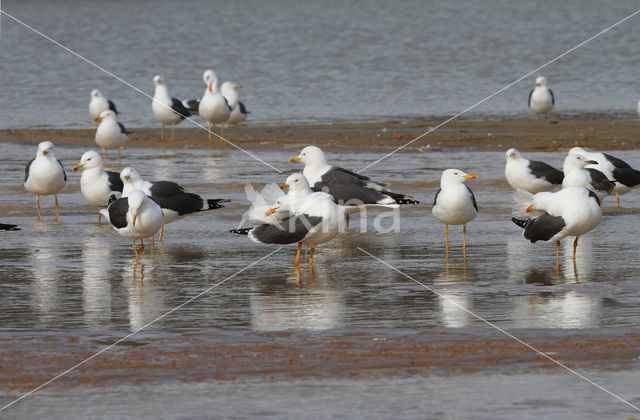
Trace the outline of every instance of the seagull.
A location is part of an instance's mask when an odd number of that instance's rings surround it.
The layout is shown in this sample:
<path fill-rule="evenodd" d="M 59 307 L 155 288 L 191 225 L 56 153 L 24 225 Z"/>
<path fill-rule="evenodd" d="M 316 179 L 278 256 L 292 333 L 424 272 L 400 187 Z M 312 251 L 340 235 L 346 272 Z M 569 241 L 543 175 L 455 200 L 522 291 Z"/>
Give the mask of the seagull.
<path fill-rule="evenodd" d="M 119 114 L 115 105 L 112 101 L 103 96 L 99 90 L 95 89 L 91 93 L 91 100 L 89 106 L 89 113 L 92 118 L 95 122 L 97 117 L 99 117 L 102 112 L 106 110 L 112 110 L 116 115 Z"/>
<path fill-rule="evenodd" d="M 171 137 L 169 141 L 174 141 L 175 124 L 182 122 L 186 118 L 192 115 L 191 110 L 187 108 L 183 102 L 170 96 L 164 80 L 161 76 L 157 75 L 153 79 L 155 86 L 155 91 L 152 104 L 152 110 L 157 119 L 162 123 L 162 130 L 161 141 L 165 141 L 165 124 L 171 124 Z"/>
<path fill-rule="evenodd" d="M 620 200 L 619 196 L 627 193 L 640 184 L 640 171 L 634 169 L 624 161 L 606 153 L 596 152 L 589 152 L 579 147 L 570 148 L 569 154 L 576 154 L 584 156 L 590 160 L 598 162 L 597 164 L 590 164 L 585 167 L 595 169 L 605 174 L 610 181 L 615 182 L 615 186 L 612 192 L 616 194 L 616 202 L 618 209 Z"/>
<path fill-rule="evenodd" d="M 281 200 L 285 198 L 285 194 L 277 184 L 272 183 L 264 186 L 258 193 L 250 183 L 245 186 L 245 193 L 251 204 L 250 208 L 244 214 L 240 225 L 247 221 L 252 225 L 257 226 L 266 223 L 273 223 L 278 216 L 272 212 L 268 213 L 270 209 L 281 205 Z"/>
<path fill-rule="evenodd" d="M 289 190 L 283 200 L 289 203 L 290 207 L 294 209 L 294 211 L 302 204 L 307 196 L 315 192 L 311 188 L 305 176 L 301 173 L 294 173 L 289 176 L 284 183 L 279 186 L 281 190 Z"/>
<path fill-rule="evenodd" d="M 556 241 L 556 266 L 559 271 L 559 255 L 560 239 L 569 236 L 575 236 L 573 248 L 573 260 L 575 260 L 579 236 L 589 232 L 599 224 L 602 215 L 600 205 L 600 201 L 597 195 L 583 186 L 571 186 L 555 192 L 543 192 L 532 195 L 520 190 L 516 193 L 516 200 L 523 206 L 529 203 L 526 209 L 527 218 L 511 218 L 514 223 L 524 229 L 523 236 L 533 243 L 539 240 L 551 242 Z"/>
<path fill-rule="evenodd" d="M 240 89 L 244 87 L 241 85 L 228 81 L 223 83 L 220 90 L 227 101 L 231 110 L 230 115 L 225 125 L 235 125 L 246 119 L 248 112 L 244 104 L 239 99 L 238 94 L 235 89 Z"/>
<path fill-rule="evenodd" d="M 546 121 L 548 118 L 548 114 L 555 104 L 555 98 L 553 93 L 547 86 L 547 78 L 540 76 L 536 78 L 535 88 L 529 92 L 528 106 L 536 115 L 536 120 L 539 120 L 539 115 L 544 114 Z"/>
<path fill-rule="evenodd" d="M 563 170 L 565 176 L 562 184 L 562 188 L 566 188 L 572 186 L 582 186 L 596 193 L 600 202 L 605 197 L 613 191 L 615 184 L 608 179 L 606 175 L 598 170 L 584 167 L 589 164 L 598 164 L 598 162 L 588 159 L 582 155 L 578 154 L 568 154 L 564 161 Z"/>
<path fill-rule="evenodd" d="M 137 261 L 139 261 L 138 254 L 144 251 L 144 246 L 143 239 L 152 237 L 162 228 L 163 222 L 163 214 L 162 210 L 156 202 L 147 196 L 143 191 L 138 190 L 134 190 L 130 192 L 129 196 L 116 199 L 114 194 L 111 196 L 108 208 L 109 220 L 119 234 L 133 240 L 133 246 Z M 139 239 L 141 244 L 140 248 L 137 247 L 135 241 Z"/>
<path fill-rule="evenodd" d="M 229 119 L 231 109 L 227 100 L 222 94 L 220 90 L 220 81 L 212 70 L 206 70 L 203 75 L 203 80 L 207 87 L 199 103 L 198 115 L 207 121 L 208 139 L 212 141 L 211 130 L 211 125 L 215 126 L 225 122 Z M 221 136 L 224 136 L 224 127 L 221 125 Z"/>
<path fill-rule="evenodd" d="M 311 247 L 308 265 L 313 266 L 313 257 L 316 246 L 329 241 L 343 231 L 345 218 L 342 210 L 334 201 L 332 196 L 323 192 L 316 192 L 306 196 L 302 202 L 295 209 L 292 202 L 284 200 L 279 207 L 270 208 L 266 213 L 267 217 L 275 213 L 279 216 L 272 222 L 262 224 L 256 227 L 230 230 L 232 233 L 245 234 L 254 242 L 268 244 L 289 244 L 298 243 L 297 253 L 294 262 L 297 268 L 299 264 L 300 251 L 303 244 Z"/>
<path fill-rule="evenodd" d="M 128 139 L 127 132 L 123 124 L 117 121 L 116 113 L 111 110 L 105 110 L 95 120 L 100 122 L 97 128 L 95 135 L 95 141 L 97 145 L 103 149 L 103 158 L 106 162 L 106 149 L 118 149 L 118 163 L 121 159 L 121 154 L 120 150 Z"/>
<path fill-rule="evenodd" d="M 122 197 L 126 197 L 134 190 L 142 190 L 154 200 L 162 209 L 164 217 L 164 224 L 170 223 L 192 213 L 216 209 L 224 207 L 221 203 L 231 201 L 227 199 L 207 199 L 206 201 L 199 195 L 185 191 L 183 187 L 173 182 L 167 181 L 156 181 L 152 182 L 144 181 L 135 169 L 127 167 L 121 171 L 120 176 L 123 182 L 123 188 Z M 163 232 L 162 226 L 159 239 L 162 240 Z"/>
<path fill-rule="evenodd" d="M 79 163 L 73 167 L 73 171 L 83 169 L 80 181 L 81 191 L 85 198 L 91 205 L 99 207 L 107 207 L 111 194 L 120 199 L 123 188 L 123 184 L 119 173 L 111 171 L 104 171 L 104 163 L 99 153 L 92 151 L 87 151 L 82 156 Z M 98 223 L 100 223 L 102 213 L 98 212 Z"/>
<path fill-rule="evenodd" d="M 15 231 L 22 230 L 16 225 L 12 224 L 8 224 L 0 223 L 0 231 Z"/>
<path fill-rule="evenodd" d="M 56 159 L 53 150 L 54 144 L 48 141 L 39 143 L 37 151 L 36 157 L 28 162 L 25 168 L 24 186 L 27 192 L 36 195 L 37 202 L 38 218 L 40 218 L 40 204 L 39 199 L 41 195 L 55 195 L 56 218 L 59 218 L 59 207 L 57 195 L 65 186 L 67 178 L 63 167 L 60 161 Z"/>
<path fill-rule="evenodd" d="M 367 177 L 342 168 L 329 165 L 322 150 L 316 146 L 307 146 L 295 157 L 290 158 L 290 162 L 302 162 L 305 166 L 303 173 L 312 188 L 318 191 L 325 191 L 332 195 L 343 210 L 346 216 L 347 230 L 349 222 L 349 214 L 358 212 L 369 207 L 398 208 L 400 204 L 418 204 L 419 202 L 406 195 L 389 191 L 386 184 L 373 181 Z"/>
<path fill-rule="evenodd" d="M 564 176 L 563 172 L 543 162 L 525 159 L 517 149 L 511 148 L 506 153 L 505 177 L 510 186 L 515 189 L 520 188 L 533 194 L 544 191 L 548 191 L 557 186 L 561 186 Z"/>
<path fill-rule="evenodd" d="M 478 207 L 473 192 L 463 183 L 469 179 L 477 179 L 477 174 L 469 174 L 457 169 L 448 169 L 442 172 L 440 187 L 436 193 L 432 210 L 433 215 L 440 221 L 445 224 L 446 251 L 449 252 L 448 235 L 448 225 L 463 225 L 463 253 L 466 253 L 466 224 L 475 218 L 478 212 Z"/>

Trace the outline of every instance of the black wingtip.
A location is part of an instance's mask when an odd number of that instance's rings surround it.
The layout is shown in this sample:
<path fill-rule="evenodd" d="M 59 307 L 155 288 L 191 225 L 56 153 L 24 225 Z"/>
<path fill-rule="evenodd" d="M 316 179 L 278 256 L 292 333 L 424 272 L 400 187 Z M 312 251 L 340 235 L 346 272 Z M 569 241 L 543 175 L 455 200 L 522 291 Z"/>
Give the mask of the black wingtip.
<path fill-rule="evenodd" d="M 116 196 L 113 194 L 111 194 L 109 198 L 108 205 L 110 205 L 117 200 Z"/>
<path fill-rule="evenodd" d="M 524 229 L 529 221 L 528 219 L 517 219 L 514 217 L 512 217 L 511 220 L 514 223 L 518 226 Z"/>
<path fill-rule="evenodd" d="M 396 201 L 397 203 L 402 205 L 407 204 L 420 204 L 420 201 L 411 199 L 409 198 L 400 198 L 396 199 Z"/>
<path fill-rule="evenodd" d="M 17 231 L 21 230 L 17 225 L 9 224 L 4 224 L 0 223 L 0 230 L 7 231 Z"/>
<path fill-rule="evenodd" d="M 207 202 L 209 211 L 210 210 L 221 208 L 225 207 L 220 203 L 224 203 L 232 201 L 228 199 L 208 199 Z"/>
<path fill-rule="evenodd" d="M 248 233 L 254 228 L 252 227 L 248 227 L 250 228 L 245 228 L 233 229 L 228 232 L 238 234 L 244 235 L 248 235 Z"/>

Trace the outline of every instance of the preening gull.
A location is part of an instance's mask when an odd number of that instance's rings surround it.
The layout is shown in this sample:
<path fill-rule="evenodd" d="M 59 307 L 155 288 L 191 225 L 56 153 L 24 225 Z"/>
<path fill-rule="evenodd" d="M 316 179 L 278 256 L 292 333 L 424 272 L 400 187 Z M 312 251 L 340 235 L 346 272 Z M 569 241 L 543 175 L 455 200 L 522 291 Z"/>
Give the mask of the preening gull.
<path fill-rule="evenodd" d="M 548 119 L 548 114 L 555 104 L 555 98 L 553 93 L 547 86 L 547 78 L 540 76 L 536 78 L 535 88 L 531 90 L 529 94 L 528 105 L 531 110 L 536 114 L 536 120 L 539 120 L 539 115 L 544 113 L 545 119 Z"/>
<path fill-rule="evenodd" d="M 511 148 L 506 153 L 505 177 L 510 186 L 515 189 L 519 188 L 534 194 L 539 192 L 548 191 L 557 186 L 561 186 L 564 176 L 563 172 L 543 162 L 525 159 L 517 149 Z"/>
<path fill-rule="evenodd" d="M 162 128 L 161 141 L 165 141 L 165 124 L 171 124 L 171 136 L 169 141 L 173 141 L 175 133 L 175 125 L 181 122 L 186 118 L 192 116 L 192 111 L 180 100 L 170 96 L 164 79 L 157 74 L 153 79 L 155 86 L 155 91 L 152 103 L 152 110 L 157 119 L 162 123 Z"/>
<path fill-rule="evenodd" d="M 53 150 L 54 144 L 48 141 L 39 143 L 37 151 L 36 157 L 28 162 L 25 168 L 24 186 L 27 192 L 36 195 L 37 203 L 38 219 L 41 215 L 39 199 L 41 195 L 54 195 L 55 199 L 56 217 L 59 217 L 59 207 L 57 195 L 65 186 L 67 178 L 63 167 L 60 161 L 56 159 Z"/>
<path fill-rule="evenodd" d="M 589 164 L 597 164 L 598 162 L 588 159 L 582 155 L 578 154 L 568 154 L 565 158 L 563 166 L 563 171 L 565 176 L 563 180 L 562 188 L 574 186 L 582 186 L 596 193 L 600 202 L 605 197 L 613 191 L 615 185 L 607 177 L 607 176 L 598 170 L 584 167 Z"/>
<path fill-rule="evenodd" d="M 607 153 L 595 152 L 589 152 L 579 147 L 570 148 L 569 154 L 576 154 L 584 156 L 590 160 L 598 162 L 597 164 L 590 164 L 585 167 L 595 169 L 606 175 L 609 180 L 615 182 L 615 186 L 612 192 L 616 194 L 616 202 L 618 209 L 620 201 L 619 196 L 627 193 L 640 184 L 640 171 L 634 169 L 624 161 Z"/>
<path fill-rule="evenodd" d="M 144 246 L 143 239 L 153 237 L 161 228 L 163 224 L 163 213 L 160 207 L 142 191 L 138 190 L 130 191 L 129 196 L 118 199 L 112 196 L 108 208 L 109 220 L 119 234 L 133 240 L 133 246 L 136 256 L 136 260 L 139 261 L 138 254 L 144 251 Z M 140 239 L 141 247 L 137 248 L 135 241 Z"/>
<path fill-rule="evenodd" d="M 230 81 L 224 82 L 221 87 L 221 92 L 227 101 L 231 109 L 229 118 L 224 125 L 235 125 L 246 119 L 248 112 L 244 104 L 239 99 L 236 89 L 240 89 L 244 86 Z"/>
<path fill-rule="evenodd" d="M 349 221 L 348 215 L 369 207 L 396 208 L 403 204 L 418 204 L 419 202 L 406 195 L 389 191 L 386 184 L 373 181 L 369 177 L 338 167 L 329 165 L 322 150 L 316 146 L 307 146 L 295 157 L 291 158 L 290 162 L 302 162 L 305 166 L 303 173 L 312 188 L 318 191 L 323 191 L 331 194 L 342 208 L 347 217 L 347 230 Z"/>
<path fill-rule="evenodd" d="M 104 208 L 108 206 L 110 196 L 113 195 L 120 199 L 123 188 L 123 184 L 119 173 L 111 171 L 105 171 L 102 157 L 96 151 L 87 151 L 82 156 L 79 163 L 73 167 L 73 171 L 83 169 L 80 181 L 81 191 L 85 198 L 91 205 Z M 98 223 L 100 223 L 102 213 L 98 212 Z"/>
<path fill-rule="evenodd" d="M 477 175 L 473 174 L 469 174 L 457 169 L 448 169 L 442 172 L 440 187 L 436 193 L 432 210 L 433 215 L 440 221 L 445 224 L 446 247 L 446 251 L 449 251 L 448 236 L 448 225 L 463 225 L 463 252 L 466 252 L 466 224 L 475 218 L 478 212 L 478 207 L 473 192 L 463 183 L 469 179 L 476 179 Z"/>
<path fill-rule="evenodd" d="M 109 110 L 113 111 L 116 115 L 119 114 L 115 105 L 112 101 L 103 96 L 103 94 L 99 90 L 95 89 L 91 93 L 91 100 L 89 106 L 89 112 L 91 117 L 95 122 L 97 117 L 104 111 Z"/>
<path fill-rule="evenodd" d="M 162 209 L 164 220 L 163 224 L 167 224 L 193 213 L 221 208 L 223 207 L 221 203 L 230 201 L 227 199 L 209 199 L 205 200 L 197 194 L 185 191 L 183 187 L 171 181 L 144 181 L 135 169 L 128 167 L 121 171 L 120 176 L 123 182 L 123 190 L 122 197 L 127 197 L 132 190 L 141 190 L 151 197 Z M 163 238 L 163 228 L 162 226 L 159 240 Z"/>
<path fill-rule="evenodd" d="M 103 149 L 103 158 L 106 162 L 106 149 L 118 149 L 118 161 L 120 162 L 121 158 L 121 154 L 120 150 L 124 145 L 128 138 L 126 129 L 122 123 L 118 122 L 115 112 L 107 110 L 101 113 L 95 120 L 100 122 L 97 128 L 95 135 L 95 141 L 97 145 Z"/>
<path fill-rule="evenodd" d="M 226 122 L 229 118 L 231 109 L 227 101 L 220 91 L 220 81 L 212 70 L 206 70 L 203 75 L 203 80 L 207 87 L 199 103 L 198 115 L 207 121 L 208 139 L 212 141 L 211 129 L 211 125 L 215 126 Z M 224 136 L 224 127 L 221 125 L 221 136 Z"/>
<path fill-rule="evenodd" d="M 519 189 L 515 195 L 516 203 L 524 208 L 526 217 L 513 217 L 512 221 L 519 226 L 524 229 L 523 236 L 533 242 L 540 241 L 556 242 L 556 265 L 559 270 L 559 254 L 560 240 L 568 236 L 575 236 L 573 248 L 573 259 L 575 260 L 579 236 L 588 232 L 598 225 L 602 216 L 599 197 L 593 192 L 582 186 L 574 186 L 561 189 L 557 192 L 543 192 L 532 195 Z"/>

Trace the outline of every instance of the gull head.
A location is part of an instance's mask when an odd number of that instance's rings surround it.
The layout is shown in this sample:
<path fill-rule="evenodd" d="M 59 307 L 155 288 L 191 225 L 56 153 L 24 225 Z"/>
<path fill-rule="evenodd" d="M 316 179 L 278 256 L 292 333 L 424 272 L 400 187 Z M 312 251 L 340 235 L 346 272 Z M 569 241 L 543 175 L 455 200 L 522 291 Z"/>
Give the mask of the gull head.
<path fill-rule="evenodd" d="M 535 85 L 536 87 L 541 86 L 547 86 L 547 79 L 543 76 L 538 76 L 536 79 L 536 83 Z"/>
<path fill-rule="evenodd" d="M 156 75 L 155 77 L 154 75 L 153 81 L 156 86 L 163 85 L 165 84 L 165 82 L 162 76 L 158 75 Z"/>
<path fill-rule="evenodd" d="M 301 162 L 306 165 L 321 164 L 326 164 L 324 153 L 319 147 L 315 146 L 308 146 L 303 148 L 299 154 L 299 155 L 290 159 L 290 162 Z"/>
<path fill-rule="evenodd" d="M 473 174 L 468 174 L 458 169 L 448 169 L 443 171 L 441 179 L 441 185 L 449 183 L 463 183 L 469 179 L 476 179 L 478 175 L 471 173 Z"/>
<path fill-rule="evenodd" d="M 52 142 L 48 141 L 44 141 L 44 142 L 39 143 L 38 147 L 37 156 L 45 156 L 50 155 L 51 157 L 55 157 L 53 153 L 53 150 L 54 146 Z"/>
<path fill-rule="evenodd" d="M 103 165 L 103 160 L 99 153 L 92 151 L 88 151 L 83 154 L 79 163 L 73 167 L 73 171 L 76 171 L 80 169 L 90 169 L 104 166 Z"/>
<path fill-rule="evenodd" d="M 97 89 L 95 89 L 91 91 L 91 97 L 94 98 L 98 98 L 103 97 L 102 93 Z"/>
<path fill-rule="evenodd" d="M 512 160 L 517 160 L 521 158 L 522 157 L 520 153 L 517 149 L 513 148 L 511 148 L 505 153 L 505 157 L 507 161 Z"/>
<path fill-rule="evenodd" d="M 115 120 L 116 118 L 116 113 L 110 110 L 106 110 L 102 112 L 101 113 L 101 114 L 93 120 L 98 121 L 102 121 L 106 119 L 111 119 Z"/>
<path fill-rule="evenodd" d="M 133 190 L 128 196 L 128 200 L 129 210 L 132 215 L 132 225 L 135 226 L 136 220 L 140 211 L 141 207 L 143 206 L 144 202 L 147 198 L 146 194 L 140 190 Z"/>
<path fill-rule="evenodd" d="M 121 171 L 120 175 L 120 179 L 124 182 L 122 183 L 131 184 L 135 183 L 142 180 L 140 176 L 135 169 L 134 169 L 130 167 L 126 167 Z"/>

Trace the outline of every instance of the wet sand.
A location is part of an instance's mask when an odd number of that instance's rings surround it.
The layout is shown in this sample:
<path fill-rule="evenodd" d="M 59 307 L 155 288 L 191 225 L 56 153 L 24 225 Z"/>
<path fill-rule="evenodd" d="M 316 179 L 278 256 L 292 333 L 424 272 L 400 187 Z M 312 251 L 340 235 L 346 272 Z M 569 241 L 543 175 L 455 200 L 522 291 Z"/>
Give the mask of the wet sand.
<path fill-rule="evenodd" d="M 640 148 L 640 120 L 568 120 L 556 121 L 515 120 L 487 122 L 454 121 L 412 143 L 405 150 L 415 150 L 429 145 L 433 147 L 465 147 L 497 149 L 516 147 L 524 151 L 553 151 L 566 149 L 578 145 L 585 147 L 608 150 Z M 269 149 L 314 144 L 329 150 L 392 150 L 407 143 L 441 123 L 440 121 L 417 122 L 348 123 L 342 124 L 262 126 L 239 126 L 225 130 L 225 139 L 241 147 L 253 149 Z M 211 144 L 207 139 L 206 130 L 199 128 L 187 128 L 188 123 L 183 123 L 176 131 L 176 139 L 172 142 L 159 143 L 160 129 L 143 128 L 130 130 L 128 146 L 153 147 L 160 145 L 167 148 L 202 147 L 221 149 L 230 149 L 232 145 L 217 139 Z M 80 130 L 42 129 L 0 130 L 0 141 L 27 144 L 35 144 L 48 139 L 57 145 L 80 146 L 95 146 L 93 141 L 95 128 Z"/>

